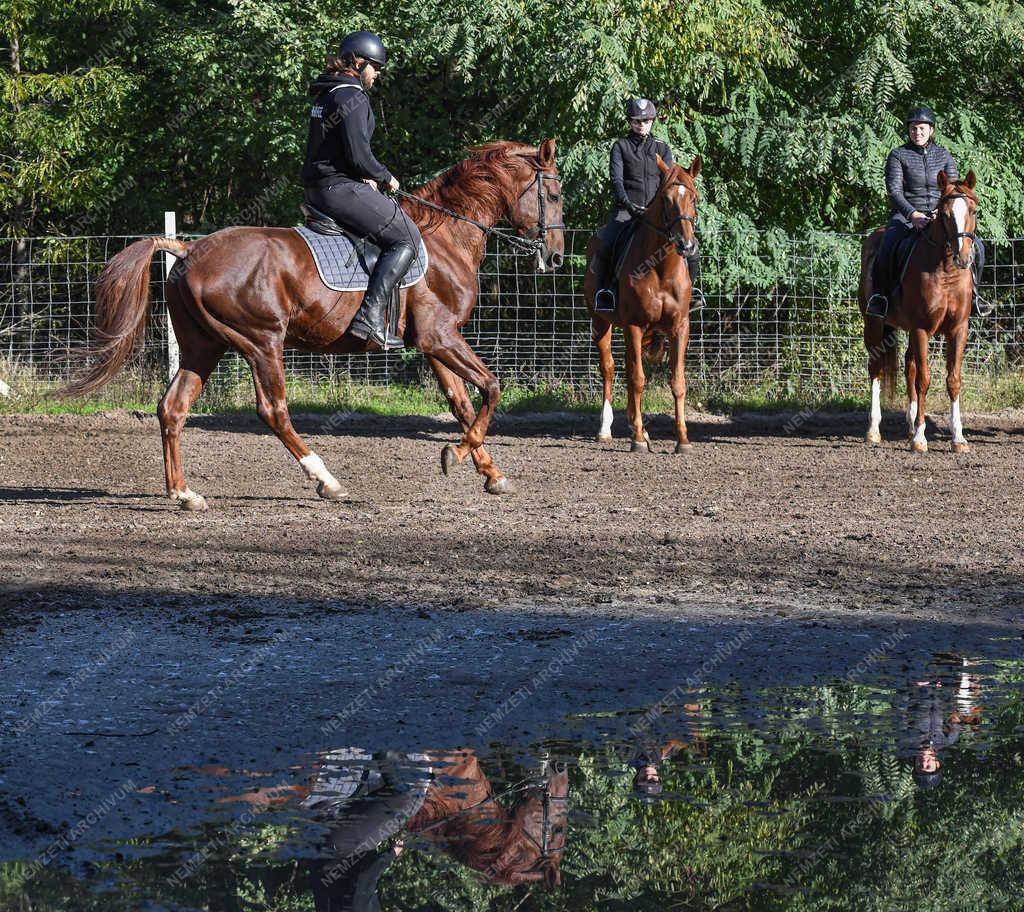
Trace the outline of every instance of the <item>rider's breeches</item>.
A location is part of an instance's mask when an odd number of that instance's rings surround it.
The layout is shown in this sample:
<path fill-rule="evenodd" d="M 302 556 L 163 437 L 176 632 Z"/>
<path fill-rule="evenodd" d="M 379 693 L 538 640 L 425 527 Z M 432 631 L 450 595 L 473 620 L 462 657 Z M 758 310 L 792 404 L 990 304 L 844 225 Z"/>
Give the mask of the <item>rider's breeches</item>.
<path fill-rule="evenodd" d="M 892 259 L 895 249 L 903 239 L 912 234 L 915 229 L 902 220 L 899 216 L 892 216 L 886 226 L 885 233 L 873 265 L 872 274 L 872 291 L 888 297 L 892 292 L 896 279 L 891 274 Z"/>
<path fill-rule="evenodd" d="M 313 206 L 331 216 L 338 224 L 358 237 L 366 238 L 384 250 L 399 244 L 407 244 L 415 251 L 419 250 L 420 232 L 410 217 L 399 207 L 395 201 L 362 182 L 345 181 L 324 188 L 310 187 L 305 188 L 305 198 Z"/>

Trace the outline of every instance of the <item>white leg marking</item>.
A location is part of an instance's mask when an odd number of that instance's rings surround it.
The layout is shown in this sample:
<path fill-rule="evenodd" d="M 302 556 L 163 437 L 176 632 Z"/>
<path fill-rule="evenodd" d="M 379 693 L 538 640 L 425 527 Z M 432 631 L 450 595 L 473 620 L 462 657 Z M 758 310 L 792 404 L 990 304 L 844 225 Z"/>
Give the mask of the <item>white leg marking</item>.
<path fill-rule="evenodd" d="M 326 468 L 322 459 L 316 453 L 311 451 L 309 455 L 300 459 L 299 462 L 308 478 L 318 482 L 317 491 L 320 496 L 337 499 L 346 495 L 340 484 Z"/>
<path fill-rule="evenodd" d="M 924 422 L 915 430 L 913 441 L 916 444 L 927 444 L 925 433 L 926 424 Z"/>
<path fill-rule="evenodd" d="M 202 511 L 206 509 L 207 505 L 204 497 L 194 492 L 186 486 L 183 491 L 173 491 L 170 495 L 170 499 L 179 503 L 184 509 L 192 511 Z"/>
<path fill-rule="evenodd" d="M 604 400 L 601 416 L 601 424 L 599 434 L 600 437 L 605 438 L 611 437 L 611 433 L 613 418 L 613 410 L 609 400 Z"/>
<path fill-rule="evenodd" d="M 917 413 L 917 401 L 912 401 L 908 404 L 907 413 L 907 417 L 908 427 L 911 434 L 915 434 L 915 428 Z"/>
<path fill-rule="evenodd" d="M 966 442 L 964 437 L 961 416 L 959 399 L 958 398 L 952 402 L 949 423 L 949 428 L 952 435 L 954 443 L 962 443 Z"/>
<path fill-rule="evenodd" d="M 880 380 L 876 378 L 871 381 L 871 397 L 869 435 L 874 438 L 880 434 L 880 423 L 882 415 L 880 404 Z"/>

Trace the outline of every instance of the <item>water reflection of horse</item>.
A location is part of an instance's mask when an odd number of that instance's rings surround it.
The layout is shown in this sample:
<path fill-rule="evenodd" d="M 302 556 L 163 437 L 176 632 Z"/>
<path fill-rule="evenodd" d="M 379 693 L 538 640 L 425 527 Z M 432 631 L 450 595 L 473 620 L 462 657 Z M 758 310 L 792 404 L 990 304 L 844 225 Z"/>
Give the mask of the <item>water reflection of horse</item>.
<path fill-rule="evenodd" d="M 235 349 L 251 367 L 258 414 L 296 459 L 323 499 L 340 500 L 348 494 L 293 429 L 286 401 L 284 350 L 289 347 L 324 354 L 365 351 L 374 345 L 347 332 L 363 293 L 333 291 L 322 282 L 303 238 L 291 228 L 230 227 L 193 242 L 151 237 L 132 243 L 108 262 L 96 283 L 97 344 L 89 351 L 93 364 L 61 392 L 77 396 L 100 388 L 113 378 L 143 341 L 149 311 L 150 263 L 157 250 L 179 257 L 166 282 L 168 311 L 180 346 L 180 367 L 159 405 L 167 492 L 185 510 L 204 510 L 206 500 L 186 485 L 179 440 L 190 409 L 216 365 L 228 349 Z M 489 493 L 505 493 L 511 486 L 484 449 L 485 433 L 501 396 L 498 381 L 461 334 L 478 300 L 477 270 L 484 254 L 486 235 L 502 219 L 512 223 L 518 245 L 531 247 L 538 269 L 557 268 L 563 261 L 562 203 L 553 139 L 538 147 L 508 142 L 492 142 L 425 185 L 402 204 L 423 231 L 430 262 L 425 278 L 402 292 L 401 322 L 405 341 L 426 356 L 464 433 L 460 442 L 442 449 L 443 472 L 471 457 Z M 472 406 L 463 381 L 473 384 L 483 397 L 478 413 Z M 440 213 L 437 206 L 459 214 L 461 220 Z"/>
<path fill-rule="evenodd" d="M 496 791 L 472 750 L 435 751 L 424 754 L 369 753 L 348 748 L 321 754 L 314 775 L 307 785 L 254 789 L 230 798 L 262 807 L 300 802 L 326 830 L 319 860 L 310 864 L 310 882 L 318 910 L 354 908 L 356 896 L 374 896 L 380 876 L 402 851 L 406 833 L 432 845 L 473 870 L 489 883 L 508 886 L 540 882 L 550 889 L 559 885 L 568 811 L 568 774 L 564 764 L 545 760 L 538 774 Z"/>
<path fill-rule="evenodd" d="M 916 453 L 928 451 L 925 433 L 925 400 L 930 382 L 928 359 L 929 338 L 941 332 L 946 340 L 947 390 L 951 402 L 949 420 L 953 452 L 966 452 L 969 448 L 963 433 L 960 410 L 961 368 L 966 345 L 972 297 L 972 263 L 977 215 L 974 171 L 969 172 L 964 180 L 950 181 L 942 170 L 938 175 L 939 200 L 937 217 L 922 231 L 907 266 L 899 300 L 893 303 L 884 321 L 866 315 L 866 305 L 874 291 L 871 282 L 872 267 L 884 233 L 880 228 L 863 241 L 859 303 L 865 321 L 864 334 L 871 388 L 870 425 L 865 439 L 871 444 L 880 443 L 881 389 L 883 382 L 888 393 L 894 392 L 897 363 L 897 327 L 910 333 L 910 344 L 904 360 L 908 402 L 907 419 L 912 448 Z"/>

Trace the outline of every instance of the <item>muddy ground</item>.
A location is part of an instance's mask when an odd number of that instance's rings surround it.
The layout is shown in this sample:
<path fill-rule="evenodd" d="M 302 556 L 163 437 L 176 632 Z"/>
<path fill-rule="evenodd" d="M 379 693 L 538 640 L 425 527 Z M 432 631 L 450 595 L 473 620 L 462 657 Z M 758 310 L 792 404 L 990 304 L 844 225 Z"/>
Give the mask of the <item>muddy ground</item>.
<path fill-rule="evenodd" d="M 457 439 L 450 419 L 348 416 L 324 434 L 324 418 L 298 417 L 296 426 L 352 495 L 345 503 L 322 503 L 291 457 L 255 418 L 194 418 L 185 435 L 186 474 L 192 488 L 209 498 L 210 512 L 185 515 L 164 499 L 159 431 L 154 417 L 102 416 L 0 418 L 0 580 L 16 606 L 14 591 L 59 586 L 106 593 L 247 594 L 475 609 L 567 610 L 584 614 L 618 604 L 632 616 L 700 614 L 711 601 L 717 612 L 809 618 L 820 614 L 911 615 L 918 619 L 1013 621 L 1024 614 L 1020 570 L 1024 467 L 1024 415 L 967 419 L 973 452 L 953 456 L 946 433 L 932 429 L 933 450 L 924 456 L 907 451 L 898 414 L 888 416 L 884 446 L 866 448 L 862 415 L 803 416 L 795 433 L 792 416 L 691 417 L 693 451 L 685 456 L 672 456 L 668 421 L 655 419 L 651 426 L 656 455 L 630 455 L 625 438 L 604 446 L 592 441 L 592 415 L 500 416 L 490 439 L 492 455 L 517 486 L 513 496 L 487 496 L 471 466 L 446 479 L 437 468 L 442 444 Z"/>
<path fill-rule="evenodd" d="M 128 779 L 140 792 L 90 831 L 96 839 L 186 827 L 210 813 L 210 791 L 186 771 L 208 763 L 285 777 L 304 755 L 345 744 L 406 748 L 529 742 L 584 727 L 577 714 L 611 710 L 637 711 L 703 683 L 742 688 L 853 679 L 899 688 L 935 650 L 992 657 L 1021 655 L 1024 613 L 1021 561 L 1024 415 L 967 418 L 970 454 L 951 455 L 947 433 L 932 429 L 933 451 L 915 456 L 902 438 L 902 418 L 888 414 L 882 447 L 865 447 L 863 415 L 691 417 L 692 453 L 672 456 L 669 421 L 652 421 L 655 455 L 631 455 L 624 435 L 608 446 L 594 443 L 595 418 L 588 415 L 501 416 L 490 439 L 492 454 L 519 489 L 514 495 L 491 497 L 469 466 L 447 479 L 438 471 L 441 446 L 457 438 L 450 419 L 345 416 L 328 429 L 318 415 L 296 418 L 297 428 L 352 494 L 345 503 L 322 503 L 287 452 L 254 418 L 193 418 L 184 438 L 189 485 L 211 500 L 208 513 L 189 515 L 164 499 L 159 430 L 152 416 L 4 417 L 0 423 L 0 857 L 31 857 Z"/>

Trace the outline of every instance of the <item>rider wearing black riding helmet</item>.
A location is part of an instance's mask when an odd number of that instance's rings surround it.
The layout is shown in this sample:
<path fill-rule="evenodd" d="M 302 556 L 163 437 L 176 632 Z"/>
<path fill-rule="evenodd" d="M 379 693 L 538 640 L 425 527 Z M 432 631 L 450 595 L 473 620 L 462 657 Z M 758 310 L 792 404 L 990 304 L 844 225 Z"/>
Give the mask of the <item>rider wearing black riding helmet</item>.
<path fill-rule="evenodd" d="M 662 176 L 655 157 L 660 156 L 666 165 L 673 164 L 672 152 L 667 144 L 650 134 L 657 111 L 655 105 L 647 99 L 639 98 L 628 101 L 626 112 L 629 128 L 628 134 L 613 144 L 610 156 L 610 179 L 616 205 L 607 224 L 599 233 L 601 241 L 600 286 L 595 296 L 595 308 L 599 310 L 614 310 L 614 291 L 610 288 L 614 280 L 615 243 L 626 224 L 643 213 L 658 192 Z M 692 301 L 701 303 L 704 295 L 699 288 L 700 270 L 699 251 L 686 258 L 693 286 Z"/>
<path fill-rule="evenodd" d="M 940 196 L 936 175 L 943 170 L 951 181 L 959 178 L 959 171 L 950 152 L 933 141 L 936 123 L 935 113 L 929 107 L 919 106 L 911 109 L 906 118 L 908 141 L 889 154 L 886 165 L 886 189 L 891 204 L 890 215 L 882 242 L 873 265 L 872 286 L 875 290 L 867 304 L 867 315 L 881 319 L 885 317 L 896 285 L 901 277 L 892 275 L 893 255 L 900 242 L 915 231 L 924 231 L 937 213 L 937 206 Z M 984 250 L 980 241 L 975 241 L 975 278 L 984 262 Z"/>
<path fill-rule="evenodd" d="M 310 126 L 302 175 L 306 202 L 329 215 L 353 235 L 369 239 L 382 249 L 374 268 L 361 306 L 348 330 L 357 337 L 372 340 L 385 349 L 403 347 L 402 339 L 390 334 L 385 325 L 385 307 L 419 251 L 420 233 L 415 224 L 394 200 L 377 191 L 378 184 L 397 191 L 400 182 L 375 157 L 369 145 L 376 125 L 367 93 L 386 64 L 387 54 L 381 39 L 373 32 L 359 31 L 344 37 L 336 54 L 329 55 L 324 72 L 308 87 L 312 102 Z"/>

